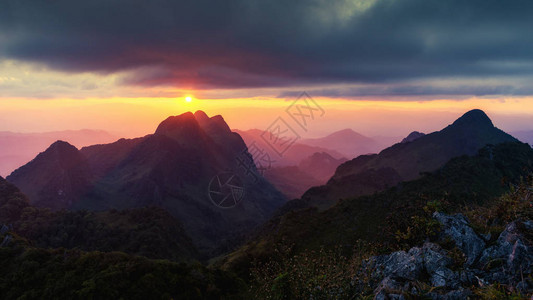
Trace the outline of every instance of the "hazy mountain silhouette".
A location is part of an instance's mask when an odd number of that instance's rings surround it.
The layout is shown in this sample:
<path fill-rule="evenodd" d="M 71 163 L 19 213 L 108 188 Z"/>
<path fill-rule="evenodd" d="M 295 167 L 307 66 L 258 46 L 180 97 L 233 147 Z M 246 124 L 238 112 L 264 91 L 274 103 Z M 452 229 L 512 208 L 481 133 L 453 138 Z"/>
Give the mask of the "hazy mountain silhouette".
<path fill-rule="evenodd" d="M 252 161 L 241 163 L 250 157 L 243 140 L 238 134 L 231 131 L 221 116 L 209 117 L 199 110 L 194 116 L 191 112 L 168 118 L 159 125 L 154 134 L 135 139 L 122 139 L 110 144 L 90 146 L 78 150 L 74 147 L 62 142 L 55 143 L 31 162 L 12 173 L 7 179 L 20 187 L 23 192 L 29 195 L 32 204 L 54 208 L 101 210 L 152 206 L 163 207 L 184 224 L 184 228 L 201 251 L 207 252 L 223 246 L 231 240 L 240 238 L 270 216 L 275 209 L 284 203 L 285 199 L 278 191 L 257 173 Z M 244 187 L 244 199 L 231 209 L 225 209 L 215 206 L 209 197 L 210 186 L 218 174 L 232 174 L 238 177 Z M 68 177 L 76 180 L 67 181 Z"/>
<path fill-rule="evenodd" d="M 298 167 L 303 171 L 311 175 L 315 178 L 321 181 L 326 182 L 335 172 L 338 166 L 347 161 L 347 159 L 345 158 L 336 159 L 327 153 L 325 152 L 318 152 L 305 159 L 301 161 Z"/>
<path fill-rule="evenodd" d="M 108 143 L 116 140 L 116 137 L 103 130 L 94 130 L 84 129 L 82 130 L 69 130 L 52 132 L 36 133 L 28 133 L 0 132 L 0 176 L 6 176 L 19 167 L 27 163 L 32 159 L 40 152 L 54 142 L 58 140 L 66 141 L 75 146 L 80 147 L 102 143 Z"/>
<path fill-rule="evenodd" d="M 300 198 L 310 187 L 322 185 L 325 181 L 317 179 L 309 173 L 302 170 L 297 166 L 286 166 L 282 167 L 274 167 L 264 171 L 264 177 L 282 193 L 288 199 L 295 199 Z"/>
<path fill-rule="evenodd" d="M 452 158 L 463 155 L 472 155 L 485 145 L 517 141 L 515 138 L 495 127 L 485 113 L 480 110 L 473 110 L 466 113 L 452 124 L 440 131 L 423 136 L 408 143 L 398 143 L 382 151 L 378 154 L 360 156 L 339 166 L 334 175 L 325 186 L 313 188 L 306 192 L 302 198 L 308 200 L 311 204 L 323 207 L 328 207 L 335 203 L 341 198 L 368 194 L 394 186 L 400 182 L 418 178 L 421 173 L 434 171 L 441 167 Z"/>
<path fill-rule="evenodd" d="M 317 152 L 306 158 L 301 161 L 298 166 L 273 167 L 265 170 L 264 174 L 266 179 L 270 182 L 289 199 L 294 199 L 299 198 L 311 187 L 325 184 L 334 173 L 336 169 L 339 165 L 347 160 L 346 158 L 337 159 L 325 152 Z"/>
<path fill-rule="evenodd" d="M 271 160 L 273 160 L 271 167 L 297 166 L 301 161 L 318 152 L 325 152 L 337 159 L 342 158 L 342 154 L 332 148 L 328 147 L 312 146 L 300 143 L 300 140 L 296 142 L 281 156 L 272 150 L 268 143 L 264 141 L 261 135 L 265 132 L 258 129 L 245 130 L 247 131 L 235 130 L 235 132 L 239 133 L 251 151 L 255 146 L 258 151 L 263 151 L 268 154 Z M 260 158 L 259 152 L 257 154 L 251 153 Z"/>
<path fill-rule="evenodd" d="M 411 142 L 421 137 L 425 136 L 425 134 L 417 131 L 413 131 L 406 137 L 400 142 L 402 143 L 406 143 Z"/>
<path fill-rule="evenodd" d="M 303 144 L 330 149 L 333 149 L 339 152 L 346 157 L 352 158 L 363 154 L 376 153 L 381 150 L 386 146 L 373 139 L 360 134 L 350 129 L 345 129 L 332 133 L 325 137 L 312 139 L 304 139 L 300 142 Z"/>

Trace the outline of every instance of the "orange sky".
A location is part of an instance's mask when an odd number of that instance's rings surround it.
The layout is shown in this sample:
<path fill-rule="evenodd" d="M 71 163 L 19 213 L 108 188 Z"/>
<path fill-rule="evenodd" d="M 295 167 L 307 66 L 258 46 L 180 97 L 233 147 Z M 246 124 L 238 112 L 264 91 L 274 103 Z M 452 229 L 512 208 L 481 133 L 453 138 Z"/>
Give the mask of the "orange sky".
<path fill-rule="evenodd" d="M 13 60 L 0 60 L 0 131 L 37 132 L 72 129 L 104 129 L 119 136 L 130 137 L 141 136 L 153 132 L 159 123 L 168 116 L 201 109 L 210 115 L 221 114 L 232 128 L 245 129 L 255 128 L 265 129 L 279 116 L 285 116 L 285 110 L 295 98 L 278 98 L 287 90 L 282 88 L 220 89 L 196 91 L 165 87 L 127 86 L 120 84 L 127 73 L 100 74 L 92 73 L 67 73 L 53 70 L 43 65 Z M 361 99 L 323 98 L 313 94 L 316 89 L 320 93 L 320 87 L 312 86 L 308 91 L 324 110 L 326 115 L 311 122 L 304 137 L 317 137 L 339 129 L 350 128 L 368 136 L 403 136 L 414 130 L 428 132 L 438 130 L 449 124 L 467 110 L 478 108 L 485 110 L 497 126 L 507 131 L 533 130 L 533 97 L 458 98 L 426 101 L 414 101 L 415 97 L 390 97 L 385 100 L 366 97 Z M 462 78 L 433 83 L 459 87 L 462 83 Z M 304 91 L 307 87 L 292 87 L 290 91 Z M 482 84 L 497 85 L 496 81 L 482 80 Z M 194 99 L 189 103 L 185 101 L 187 95 Z M 351 86 L 334 86 L 343 89 Z M 434 95 L 427 98 L 435 99 Z"/>
<path fill-rule="evenodd" d="M 20 98 L 14 99 L 0 98 L 0 131 L 37 132 L 71 129 L 104 129 L 119 136 L 130 137 L 141 136 L 153 132 L 160 121 L 171 115 L 176 115 L 188 111 L 203 110 L 210 115 L 221 114 L 232 128 L 245 129 L 253 128 L 266 129 L 278 116 L 287 117 L 284 110 L 295 99 L 263 98 L 215 99 L 197 99 L 189 92 L 193 99 L 189 104 L 183 97 L 175 98 L 98 98 L 76 99 L 32 99 Z M 302 137 L 311 137 L 320 136 L 339 129 L 350 128 L 363 134 L 373 136 L 403 136 L 414 130 L 429 132 L 438 130 L 449 124 L 467 110 L 478 108 L 485 110 L 497 126 L 507 131 L 526 130 L 533 130 L 533 113 L 532 98 L 518 98 L 449 100 L 416 101 L 345 100 L 322 98 L 314 98 L 325 111 L 324 116 L 311 121 L 308 132 L 302 132 Z"/>

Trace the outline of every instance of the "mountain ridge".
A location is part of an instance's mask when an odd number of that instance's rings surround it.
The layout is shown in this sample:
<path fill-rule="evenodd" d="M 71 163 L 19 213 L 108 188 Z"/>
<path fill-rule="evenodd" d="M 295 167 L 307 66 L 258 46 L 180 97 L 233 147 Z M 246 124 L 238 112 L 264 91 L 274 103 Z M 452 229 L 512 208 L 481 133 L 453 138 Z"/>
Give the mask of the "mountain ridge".
<path fill-rule="evenodd" d="M 497 128 L 482 110 L 473 110 L 464 114 L 452 123 L 441 130 L 426 135 L 407 143 L 398 143 L 383 150 L 378 154 L 362 155 L 340 165 L 326 185 L 322 187 L 313 188 L 306 192 L 302 198 L 307 199 L 311 205 L 316 205 L 322 208 L 329 207 L 341 198 L 349 196 L 358 196 L 368 194 L 394 186 L 402 181 L 417 179 L 421 173 L 434 171 L 441 167 L 452 158 L 463 155 L 474 155 L 479 149 L 488 144 L 496 144 L 504 142 L 514 142 L 518 140 Z M 368 182 L 367 177 L 374 178 Z"/>
<path fill-rule="evenodd" d="M 170 117 L 161 122 L 153 134 L 134 139 L 121 139 L 113 143 L 85 147 L 80 150 L 62 143 L 53 145 L 29 163 L 11 174 L 7 179 L 21 188 L 23 192 L 29 195 L 32 204 L 55 209 L 90 210 L 125 209 L 148 206 L 156 206 L 165 209 L 184 224 L 185 229 L 200 251 L 207 253 L 221 251 L 231 239 L 241 239 L 251 230 L 269 217 L 274 210 L 285 202 L 285 198 L 258 173 L 243 141 L 239 135 L 231 132 L 221 116 L 208 118 L 203 112 L 189 113 Z M 231 172 L 241 178 L 245 191 L 245 199 L 232 208 L 223 210 L 212 203 L 209 190 L 213 178 L 224 172 Z M 70 182 L 54 179 L 54 169 L 58 169 L 69 157 L 50 159 L 58 146 L 67 148 L 73 151 L 72 155 L 79 158 L 67 177 L 85 179 L 80 183 L 72 182 L 72 188 L 64 189 Z M 56 201 L 59 190 L 70 196 L 67 201 Z"/>

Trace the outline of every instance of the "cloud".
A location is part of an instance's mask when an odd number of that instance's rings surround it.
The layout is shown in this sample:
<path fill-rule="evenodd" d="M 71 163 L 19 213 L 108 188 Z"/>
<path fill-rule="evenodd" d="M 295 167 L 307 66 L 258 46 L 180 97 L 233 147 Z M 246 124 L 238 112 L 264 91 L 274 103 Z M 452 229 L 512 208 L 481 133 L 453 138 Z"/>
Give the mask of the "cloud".
<path fill-rule="evenodd" d="M 445 96 L 451 99 L 462 99 L 473 96 L 478 97 L 488 97 L 501 95 L 512 96 L 525 96 L 533 94 L 533 88 L 529 85 L 495 84 L 474 84 L 476 83 L 462 84 L 432 85 L 427 83 L 418 85 L 407 84 L 387 85 L 389 84 L 367 85 L 360 85 L 356 87 L 350 87 L 309 89 L 306 91 L 316 97 L 355 99 L 370 98 L 373 100 L 380 97 L 386 100 L 392 100 L 395 98 L 404 100 L 407 97 L 414 101 L 440 99 Z M 301 90 L 292 90 L 288 89 L 278 94 L 277 98 L 294 98 L 301 94 Z"/>
<path fill-rule="evenodd" d="M 442 93 L 456 94 L 515 93 L 531 93 L 530 89 L 513 86 L 446 87 L 418 86 L 414 82 L 430 78 L 453 78 L 458 76 L 473 79 L 530 77 L 533 72 L 533 41 L 531 37 L 533 2 L 524 0 L 501 1 L 497 0 L 447 1 L 425 0 L 298 0 L 291 1 L 263 0 L 170 1 L 112 0 L 76 1 L 4 0 L 0 2 L 0 58 L 42 63 L 52 69 L 76 73 L 90 72 L 105 74 L 129 72 L 119 84 L 140 86 L 169 86 L 192 89 L 236 89 L 243 88 L 308 86 L 331 84 L 383 84 L 396 86 L 373 89 L 356 89 L 341 91 L 324 91 L 324 95 L 346 92 L 350 95 L 365 94 L 404 94 L 424 95 Z"/>

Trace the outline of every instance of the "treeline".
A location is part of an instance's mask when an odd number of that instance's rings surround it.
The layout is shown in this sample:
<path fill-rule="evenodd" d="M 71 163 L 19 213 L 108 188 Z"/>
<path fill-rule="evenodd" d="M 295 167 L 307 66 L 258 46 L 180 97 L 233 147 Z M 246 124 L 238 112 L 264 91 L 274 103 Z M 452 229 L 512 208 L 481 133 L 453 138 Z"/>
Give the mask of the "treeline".
<path fill-rule="evenodd" d="M 25 240 L 16 236 L 10 246 L 0 248 L 0 299 L 7 299 L 197 299 L 236 299 L 234 295 L 244 289 L 241 281 L 226 272 L 208 269 L 200 264 L 189 264 L 173 262 L 166 260 L 153 260 L 143 257 L 117 252 L 86 252 L 78 250 L 57 249 L 49 250 L 29 246 Z"/>

